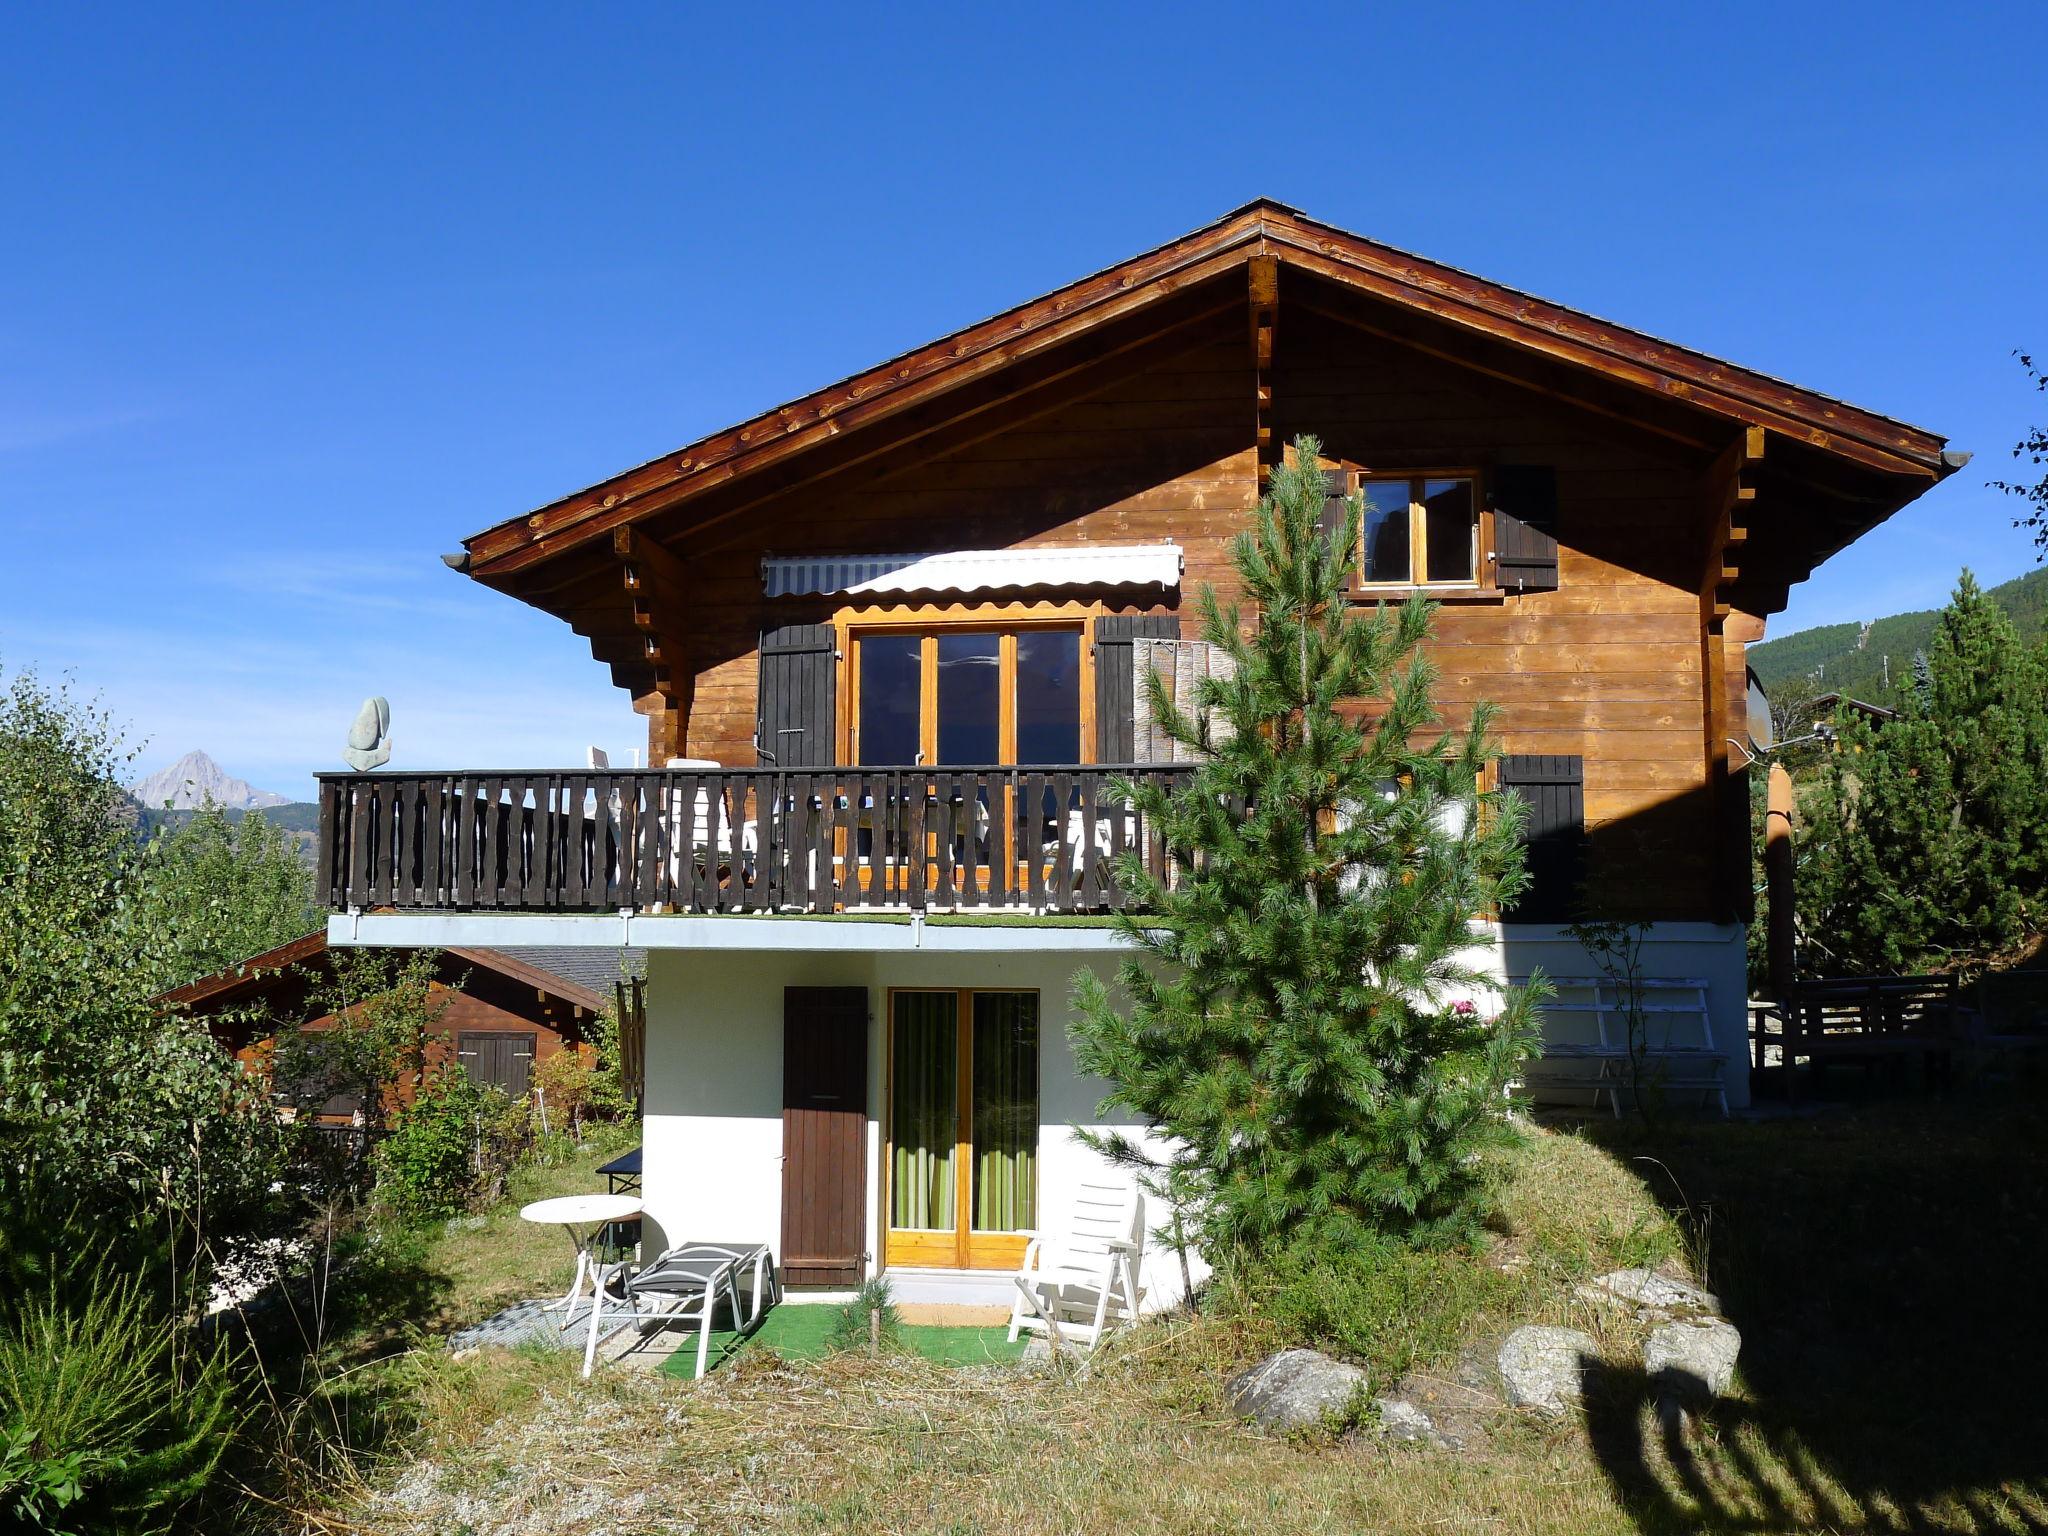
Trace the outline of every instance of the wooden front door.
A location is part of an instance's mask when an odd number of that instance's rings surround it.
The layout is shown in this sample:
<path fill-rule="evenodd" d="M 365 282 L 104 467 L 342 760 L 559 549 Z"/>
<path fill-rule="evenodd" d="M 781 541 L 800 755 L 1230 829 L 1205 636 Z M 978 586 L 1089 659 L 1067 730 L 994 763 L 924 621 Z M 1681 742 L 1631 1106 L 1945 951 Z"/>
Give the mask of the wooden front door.
<path fill-rule="evenodd" d="M 499 1088 L 512 1100 L 520 1100 L 528 1094 L 537 1040 L 536 1034 L 511 1032 L 464 1032 L 458 1036 L 458 1060 L 472 1080 Z"/>
<path fill-rule="evenodd" d="M 785 997 L 781 1261 L 787 1285 L 858 1285 L 865 1275 L 866 1080 L 868 1025 L 867 993 L 864 988 L 787 987 Z"/>

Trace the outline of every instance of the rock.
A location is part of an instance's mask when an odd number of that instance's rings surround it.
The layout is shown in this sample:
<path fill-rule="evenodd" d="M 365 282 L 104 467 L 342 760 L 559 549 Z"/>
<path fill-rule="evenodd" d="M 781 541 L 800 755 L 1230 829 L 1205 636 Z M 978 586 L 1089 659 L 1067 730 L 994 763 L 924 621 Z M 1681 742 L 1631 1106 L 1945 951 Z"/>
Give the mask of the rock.
<path fill-rule="evenodd" d="M 1375 1402 L 1379 1413 L 1379 1427 L 1387 1438 L 1401 1442 L 1423 1443 L 1446 1448 L 1455 1448 L 1457 1442 L 1443 1434 L 1429 1414 L 1418 1405 L 1398 1397 L 1382 1397 Z"/>
<path fill-rule="evenodd" d="M 1713 1315 L 1720 1312 L 1719 1298 L 1695 1284 L 1638 1267 L 1601 1276 L 1576 1288 L 1580 1298 L 1599 1303 L 1619 1301 L 1634 1306 L 1640 1315 L 1698 1314 Z"/>
<path fill-rule="evenodd" d="M 488 1219 L 481 1215 L 451 1217 L 444 1222 L 444 1232 L 451 1236 L 459 1233 L 483 1230 L 488 1224 Z"/>
<path fill-rule="evenodd" d="M 1291 1430 L 1316 1427 L 1330 1415 L 1345 1412 L 1367 1384 L 1366 1371 L 1311 1350 L 1298 1348 L 1276 1353 L 1236 1376 L 1227 1385 L 1227 1396 L 1233 1410 L 1272 1429 Z"/>
<path fill-rule="evenodd" d="M 1566 1405 L 1580 1400 L 1582 1360 L 1597 1355 L 1597 1344 L 1590 1335 L 1571 1328 L 1526 1326 L 1514 1330 L 1501 1345 L 1496 1361 L 1509 1403 L 1551 1414 L 1564 1412 Z"/>
<path fill-rule="evenodd" d="M 1731 1384 L 1741 1345 L 1740 1331 L 1723 1319 L 1669 1322 L 1653 1329 L 1643 1348 L 1644 1369 L 1664 1395 L 1683 1399 L 1723 1395 Z"/>

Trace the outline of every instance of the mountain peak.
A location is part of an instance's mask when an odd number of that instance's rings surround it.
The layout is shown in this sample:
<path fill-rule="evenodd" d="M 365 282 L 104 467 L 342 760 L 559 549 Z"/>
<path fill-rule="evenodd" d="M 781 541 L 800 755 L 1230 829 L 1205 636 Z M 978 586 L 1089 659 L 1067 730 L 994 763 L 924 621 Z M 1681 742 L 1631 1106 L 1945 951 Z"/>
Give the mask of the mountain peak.
<path fill-rule="evenodd" d="M 135 798 L 148 810 L 160 810 L 167 804 L 174 809 L 194 809 L 209 799 L 224 809 L 243 810 L 270 808 L 290 803 L 288 797 L 254 788 L 247 781 L 228 775 L 206 752 L 194 749 L 171 766 L 142 780 L 134 789 Z"/>

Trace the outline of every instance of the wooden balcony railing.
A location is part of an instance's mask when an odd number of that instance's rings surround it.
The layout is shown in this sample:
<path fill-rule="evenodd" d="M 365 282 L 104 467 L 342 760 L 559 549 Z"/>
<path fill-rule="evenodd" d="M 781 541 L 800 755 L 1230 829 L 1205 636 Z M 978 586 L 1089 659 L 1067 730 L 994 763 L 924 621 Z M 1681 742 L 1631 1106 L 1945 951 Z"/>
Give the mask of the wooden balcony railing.
<path fill-rule="evenodd" d="M 832 913 L 861 908 L 951 911 L 985 909 L 1094 914 L 1123 906 L 1111 867 L 1120 853 L 1135 851 L 1158 877 L 1168 873 L 1164 846 L 1135 810 L 1113 803 L 1109 787 L 1115 777 L 1166 782 L 1190 772 L 1185 767 L 1091 766 L 583 771 L 331 774 L 320 776 L 318 889 L 334 909 Z"/>

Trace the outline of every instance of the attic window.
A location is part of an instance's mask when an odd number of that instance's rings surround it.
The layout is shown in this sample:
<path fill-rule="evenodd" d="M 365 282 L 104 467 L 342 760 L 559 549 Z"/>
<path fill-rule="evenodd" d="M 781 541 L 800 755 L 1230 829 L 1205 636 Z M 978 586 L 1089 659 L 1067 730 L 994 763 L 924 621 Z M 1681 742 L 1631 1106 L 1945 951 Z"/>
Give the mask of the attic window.
<path fill-rule="evenodd" d="M 1471 586 L 1478 570 L 1479 506 L 1475 480 L 1469 476 L 1362 477 L 1359 488 L 1364 502 L 1360 575 L 1364 586 Z"/>

